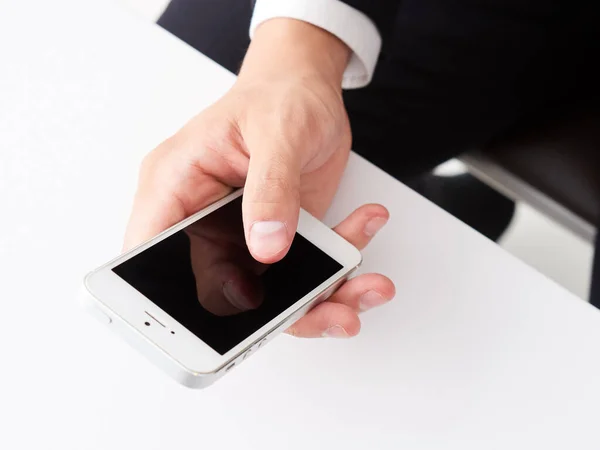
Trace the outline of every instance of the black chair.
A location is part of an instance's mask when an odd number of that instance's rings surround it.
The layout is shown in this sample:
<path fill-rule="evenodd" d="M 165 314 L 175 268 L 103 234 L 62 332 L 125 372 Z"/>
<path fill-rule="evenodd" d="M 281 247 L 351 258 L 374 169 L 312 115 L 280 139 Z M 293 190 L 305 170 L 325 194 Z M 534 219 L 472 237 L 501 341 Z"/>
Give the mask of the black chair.
<path fill-rule="evenodd" d="M 527 203 L 590 242 L 594 241 L 597 225 L 600 221 L 600 112 L 582 112 L 572 113 L 568 116 L 546 120 L 542 123 L 517 130 L 497 141 L 484 150 L 465 154 L 461 158 L 473 175 L 513 199 Z"/>

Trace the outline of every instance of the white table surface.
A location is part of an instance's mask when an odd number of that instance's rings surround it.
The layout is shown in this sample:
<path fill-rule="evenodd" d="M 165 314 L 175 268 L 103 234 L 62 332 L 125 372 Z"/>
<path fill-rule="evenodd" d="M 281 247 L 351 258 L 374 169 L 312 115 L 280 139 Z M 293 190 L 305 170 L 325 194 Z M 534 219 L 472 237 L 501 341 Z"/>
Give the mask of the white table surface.
<path fill-rule="evenodd" d="M 192 391 L 174 383 L 99 324 L 82 313 L 73 299 L 83 273 L 117 254 L 135 186 L 137 167 L 144 154 L 227 89 L 234 77 L 164 31 L 106 3 L 69 0 L 38 1 L 4 0 L 0 1 L 0 298 L 3 307 L 0 328 L 0 448 L 7 449 L 293 449 L 600 449 L 600 313 L 358 157 L 353 157 L 328 220 L 333 223 L 363 202 L 382 202 L 391 210 L 392 221 L 365 253 L 364 270 L 384 272 L 395 280 L 399 293 L 393 303 L 364 315 L 362 335 L 348 341 L 278 339 L 208 390 Z"/>

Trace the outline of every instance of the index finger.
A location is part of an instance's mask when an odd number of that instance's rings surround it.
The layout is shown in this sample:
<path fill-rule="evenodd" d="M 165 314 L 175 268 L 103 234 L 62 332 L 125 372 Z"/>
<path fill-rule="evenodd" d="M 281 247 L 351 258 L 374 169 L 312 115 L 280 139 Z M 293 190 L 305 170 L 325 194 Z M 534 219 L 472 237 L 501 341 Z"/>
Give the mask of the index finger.
<path fill-rule="evenodd" d="M 138 186 L 126 231 L 123 249 L 128 250 L 153 237 L 184 219 L 198 210 L 216 201 L 229 193 L 231 188 L 202 173 L 195 174 L 193 178 L 186 174 L 177 173 L 176 166 L 163 156 L 151 153 L 144 161 L 140 170 Z M 189 198 L 193 195 L 194 199 Z"/>

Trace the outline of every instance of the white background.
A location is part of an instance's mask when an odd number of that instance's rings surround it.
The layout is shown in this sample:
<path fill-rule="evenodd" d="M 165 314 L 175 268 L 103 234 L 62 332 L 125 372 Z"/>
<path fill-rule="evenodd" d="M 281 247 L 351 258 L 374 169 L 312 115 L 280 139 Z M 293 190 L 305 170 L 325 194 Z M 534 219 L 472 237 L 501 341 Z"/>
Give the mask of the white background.
<path fill-rule="evenodd" d="M 139 162 L 148 149 L 177 129 L 193 113 L 218 98 L 232 82 L 232 76 L 155 26 L 121 13 L 107 1 L 92 8 L 83 0 L 3 0 L 0 18 L 0 156 L 0 302 L 0 449 L 120 450 L 162 450 L 195 448 L 260 450 L 363 449 L 599 449 L 597 426 L 600 401 L 600 313 L 361 159 L 353 155 L 327 223 L 335 223 L 360 203 L 381 202 L 390 208 L 391 220 L 365 252 L 363 270 L 381 271 L 396 281 L 398 296 L 392 303 L 364 314 L 361 336 L 350 340 L 278 338 L 209 389 L 195 392 L 178 386 L 76 306 L 74 297 L 85 272 L 117 254 L 129 211 Z"/>

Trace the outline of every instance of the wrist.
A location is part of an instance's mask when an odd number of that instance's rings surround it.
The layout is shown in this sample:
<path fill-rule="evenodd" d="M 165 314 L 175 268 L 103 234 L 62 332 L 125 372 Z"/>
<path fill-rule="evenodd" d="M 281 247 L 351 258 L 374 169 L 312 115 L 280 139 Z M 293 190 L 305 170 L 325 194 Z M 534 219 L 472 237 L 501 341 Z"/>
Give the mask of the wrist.
<path fill-rule="evenodd" d="M 341 90 L 342 79 L 351 53 L 350 49 L 339 39 L 325 30 L 299 20 L 283 18 L 275 18 L 265 22 L 258 27 L 247 53 L 239 75 L 239 79 L 267 79 L 284 77 L 305 78 L 317 78 L 329 84 L 337 90 Z"/>

